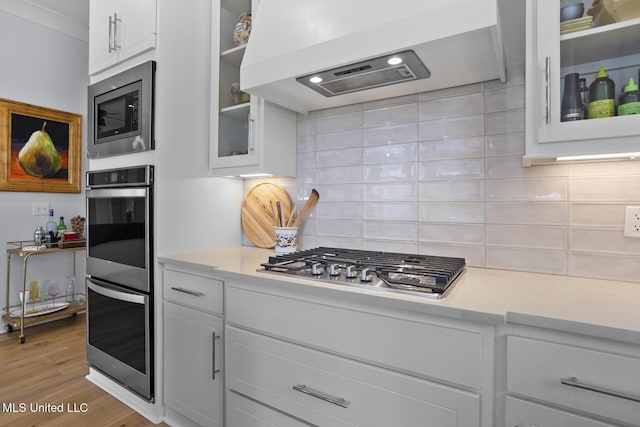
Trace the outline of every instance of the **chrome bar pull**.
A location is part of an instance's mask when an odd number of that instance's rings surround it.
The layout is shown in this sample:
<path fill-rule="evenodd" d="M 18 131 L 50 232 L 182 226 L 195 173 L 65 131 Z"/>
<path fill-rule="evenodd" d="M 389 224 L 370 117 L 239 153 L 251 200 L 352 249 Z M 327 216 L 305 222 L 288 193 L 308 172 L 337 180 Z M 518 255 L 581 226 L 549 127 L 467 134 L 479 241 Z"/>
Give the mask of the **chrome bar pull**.
<path fill-rule="evenodd" d="M 336 405 L 344 408 L 348 408 L 351 403 L 343 398 L 339 398 L 312 388 L 308 387 L 303 384 L 297 384 L 292 387 L 292 389 L 325 401 Z"/>
<path fill-rule="evenodd" d="M 551 59 L 548 55 L 546 58 L 545 71 L 545 89 L 546 111 L 546 123 L 550 125 L 551 115 L 550 85 L 551 71 Z"/>
<path fill-rule="evenodd" d="M 194 296 L 199 297 L 205 296 L 206 294 L 201 292 L 195 291 L 179 287 L 171 287 L 171 290 L 187 294 Z"/>
<path fill-rule="evenodd" d="M 108 19 L 109 24 L 108 45 L 108 52 L 110 53 L 115 50 L 112 43 L 113 37 L 113 28 L 114 22 L 111 15 L 110 15 Z"/>
<path fill-rule="evenodd" d="M 628 393 L 614 390 L 599 386 L 589 384 L 581 382 L 575 377 L 561 379 L 561 383 L 568 386 L 573 387 L 579 388 L 595 392 L 612 396 L 620 398 L 637 402 L 640 402 L 640 396 L 635 395 Z"/>
<path fill-rule="evenodd" d="M 216 340 L 220 338 L 214 331 L 212 334 L 213 339 L 212 340 L 212 380 L 213 380 L 217 379 L 215 378 L 216 374 L 220 372 L 220 369 L 216 369 L 215 359 L 216 353 Z"/>
<path fill-rule="evenodd" d="M 117 13 L 114 13 L 113 26 L 113 51 L 114 51 L 121 47 L 118 43 L 118 35 L 117 37 L 118 31 L 118 22 L 122 22 L 120 21 L 122 20 L 117 17 Z"/>

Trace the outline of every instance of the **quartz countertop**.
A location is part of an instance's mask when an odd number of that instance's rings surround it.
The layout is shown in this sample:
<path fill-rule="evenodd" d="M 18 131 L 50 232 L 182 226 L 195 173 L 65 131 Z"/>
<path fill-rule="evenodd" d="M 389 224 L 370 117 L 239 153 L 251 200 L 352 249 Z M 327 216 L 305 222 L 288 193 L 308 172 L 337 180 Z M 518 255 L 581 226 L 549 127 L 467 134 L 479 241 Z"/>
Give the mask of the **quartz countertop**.
<path fill-rule="evenodd" d="M 209 273 L 222 277 L 242 279 L 252 282 L 264 281 L 299 284 L 355 294 L 365 295 L 369 298 L 386 298 L 385 302 L 399 307 L 403 305 L 427 313 L 493 324 L 515 324 L 546 328 L 573 333 L 577 333 L 640 344 L 640 283 L 635 283 L 565 276 L 468 267 L 443 299 L 436 299 L 328 283 L 257 271 L 261 263 L 267 261 L 273 250 L 246 246 L 235 246 L 209 249 L 159 256 L 159 262 Z"/>

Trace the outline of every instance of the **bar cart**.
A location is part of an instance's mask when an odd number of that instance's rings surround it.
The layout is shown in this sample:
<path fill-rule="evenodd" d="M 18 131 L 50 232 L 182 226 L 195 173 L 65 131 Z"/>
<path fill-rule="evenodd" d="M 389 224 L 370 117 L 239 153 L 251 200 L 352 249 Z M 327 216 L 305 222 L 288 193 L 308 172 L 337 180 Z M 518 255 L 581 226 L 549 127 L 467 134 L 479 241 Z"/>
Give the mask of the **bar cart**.
<path fill-rule="evenodd" d="M 27 309 L 29 302 L 26 297 L 22 298 L 21 305 L 9 306 L 10 290 L 10 268 L 12 256 L 18 256 L 23 258 L 23 272 L 22 295 L 26 296 L 28 260 L 33 256 L 55 253 L 71 253 L 73 261 L 73 276 L 76 276 L 76 252 L 85 250 L 85 240 L 79 240 L 62 241 L 50 247 L 35 245 L 33 241 L 20 241 L 6 242 L 11 247 L 7 249 L 6 302 L 2 318 L 6 323 L 6 332 L 11 332 L 20 327 L 19 343 L 25 343 L 24 328 L 42 322 L 70 316 L 76 316 L 78 312 L 86 311 L 85 298 L 77 298 L 85 294 L 75 292 L 71 302 L 58 302 L 57 308 L 55 304 L 55 297 L 53 305 L 49 308 L 50 299 L 43 299 L 37 310 L 34 303 L 32 310 Z"/>

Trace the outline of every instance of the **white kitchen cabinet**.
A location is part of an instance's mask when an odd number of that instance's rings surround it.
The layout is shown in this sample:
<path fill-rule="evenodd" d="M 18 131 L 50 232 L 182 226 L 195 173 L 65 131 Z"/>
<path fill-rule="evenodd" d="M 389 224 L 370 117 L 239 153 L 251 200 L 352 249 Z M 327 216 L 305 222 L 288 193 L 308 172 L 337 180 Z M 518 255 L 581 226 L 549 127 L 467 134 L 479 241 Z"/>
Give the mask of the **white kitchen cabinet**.
<path fill-rule="evenodd" d="M 607 70 L 616 87 L 616 97 L 621 94 L 622 88 L 632 76 L 637 82 L 640 65 L 640 44 L 636 42 L 640 36 L 640 18 L 613 24 L 560 35 L 560 0 L 526 0 L 526 146 L 524 160 L 524 166 L 554 162 L 557 157 L 595 155 L 640 152 L 638 140 L 640 125 L 640 115 L 635 115 L 561 122 L 561 105 L 565 75 L 574 72 L 585 78 L 588 86 L 595 80 L 595 75 L 601 65 Z"/>
<path fill-rule="evenodd" d="M 258 291 L 239 283 L 226 281 L 225 304 L 227 318 L 225 350 L 227 394 L 238 393 L 258 402 L 313 425 L 354 426 L 422 425 L 427 419 L 432 426 L 493 426 L 493 329 L 466 322 L 385 310 L 384 305 L 348 304 L 337 294 L 333 298 L 290 291 L 275 291 L 264 285 Z"/>
<path fill-rule="evenodd" d="M 508 396 L 506 406 L 507 425 L 532 426 L 574 426 L 640 425 L 640 349 L 635 345 L 581 336 L 527 328 L 523 328 L 506 337 L 506 384 Z M 535 402 L 542 407 L 515 401 L 514 396 L 525 402 Z"/>
<path fill-rule="evenodd" d="M 109 67 L 142 53 L 155 48 L 156 44 L 156 0 L 138 0 L 134 1 L 122 0 L 91 0 L 90 4 L 89 25 L 90 34 L 89 53 L 89 74 L 93 75 Z"/>
<path fill-rule="evenodd" d="M 222 282 L 205 277 L 172 270 L 165 270 L 163 279 L 164 285 L 164 369 L 164 402 L 168 410 L 168 422 L 172 425 L 180 425 L 185 423 L 172 419 L 184 417 L 198 425 L 214 426 L 224 427 L 224 403 L 223 340 L 224 324 L 222 316 L 211 314 L 222 307 Z M 179 413 L 181 417 L 172 417 L 172 411 Z M 215 299 L 219 303 L 209 304 Z"/>
<path fill-rule="evenodd" d="M 282 427 L 308 427 L 308 424 L 297 420 L 273 409 L 230 391 L 227 395 L 227 422 L 226 427 L 271 427 L 275 426 Z"/>
<path fill-rule="evenodd" d="M 538 404 L 521 400 L 513 397 L 507 397 L 506 408 L 507 413 L 505 425 L 509 427 L 611 427 L 615 425 L 604 423 L 580 416 L 556 409 L 551 408 Z"/>
<path fill-rule="evenodd" d="M 232 85 L 240 83 L 240 66 L 245 50 L 246 44 L 237 46 L 234 40 L 234 28 L 243 12 L 248 10 L 253 12 L 254 21 L 258 2 L 249 0 L 214 0 L 212 4 L 211 106 L 210 129 L 210 146 L 209 163 L 212 175 L 235 176 L 257 174 L 265 174 L 281 176 L 296 176 L 296 116 L 294 112 L 256 97 L 245 99 L 232 95 L 231 91 Z"/>

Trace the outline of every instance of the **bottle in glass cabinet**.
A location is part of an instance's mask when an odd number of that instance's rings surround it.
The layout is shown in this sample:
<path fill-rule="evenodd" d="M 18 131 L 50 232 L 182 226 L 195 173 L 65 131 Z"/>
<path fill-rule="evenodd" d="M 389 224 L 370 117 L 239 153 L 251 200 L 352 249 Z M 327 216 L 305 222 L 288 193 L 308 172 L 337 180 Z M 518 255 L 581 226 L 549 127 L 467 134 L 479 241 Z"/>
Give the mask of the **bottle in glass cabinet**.
<path fill-rule="evenodd" d="M 620 99 L 620 102 L 618 108 L 618 116 L 633 114 L 640 114 L 640 93 L 638 90 L 638 85 L 634 82 L 633 78 L 630 78 L 628 83 L 624 89 L 624 93 Z"/>
<path fill-rule="evenodd" d="M 565 76 L 564 83 L 564 91 L 562 100 L 561 121 L 568 121 L 583 120 L 583 106 L 580 93 L 580 81 L 578 73 L 570 73 Z"/>
<path fill-rule="evenodd" d="M 600 66 L 598 73 L 596 75 L 596 80 L 590 84 L 590 101 L 588 109 L 588 115 L 590 119 L 597 118 L 611 117 L 615 115 L 615 84 L 609 77 L 603 66 Z"/>

